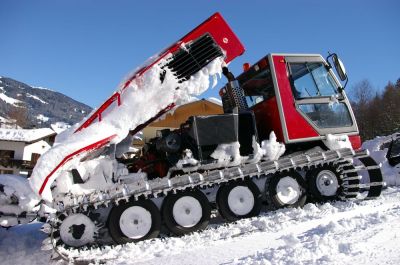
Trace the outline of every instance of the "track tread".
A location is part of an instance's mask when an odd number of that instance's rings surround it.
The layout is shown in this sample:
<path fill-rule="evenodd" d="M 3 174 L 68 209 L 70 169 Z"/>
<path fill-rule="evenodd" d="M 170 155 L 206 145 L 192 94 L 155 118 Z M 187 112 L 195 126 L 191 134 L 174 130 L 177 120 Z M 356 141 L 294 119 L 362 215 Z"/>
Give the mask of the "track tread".
<path fill-rule="evenodd" d="M 355 152 L 348 149 L 343 149 L 335 151 L 327 151 L 323 152 L 319 151 L 310 156 L 304 154 L 293 157 L 289 160 L 285 157 L 275 161 L 260 160 L 254 167 L 254 164 L 245 164 L 228 168 L 211 170 L 200 173 L 191 173 L 171 179 L 171 184 L 162 179 L 157 179 L 142 183 L 136 183 L 136 191 L 131 191 L 127 194 L 122 195 L 122 192 L 116 191 L 106 191 L 101 197 L 101 201 L 97 196 L 95 201 L 89 200 L 88 204 L 69 205 L 68 202 L 79 201 L 79 198 L 74 198 L 61 202 L 64 206 L 54 222 L 56 231 L 60 225 L 62 220 L 66 218 L 68 212 L 81 212 L 85 209 L 108 207 L 129 201 L 138 201 L 163 196 L 190 188 L 201 188 L 224 185 L 232 181 L 241 180 L 250 180 L 253 178 L 265 178 L 267 187 L 270 185 L 274 175 L 284 172 L 291 172 L 296 170 L 311 170 L 323 166 L 333 166 L 337 167 L 338 176 L 342 179 L 341 192 L 338 197 L 344 199 L 356 198 L 360 191 L 359 187 L 348 186 L 351 185 L 359 185 L 359 179 L 345 179 L 358 177 L 357 170 L 351 163 L 351 159 L 361 155 L 367 164 L 377 165 L 372 159 L 365 156 L 362 152 Z M 271 208 L 279 208 L 283 205 L 277 205 L 273 203 L 273 196 L 271 192 L 266 189 L 266 201 Z M 370 188 L 369 193 L 370 197 L 379 196 L 382 186 L 377 185 Z M 355 170 L 354 172 L 343 173 L 344 169 Z M 302 206 L 306 201 L 302 199 L 298 206 Z M 190 176 L 195 174 L 196 183 Z M 98 240 L 92 246 L 98 246 Z M 379 174 L 374 178 L 379 180 Z M 291 166 L 288 166 L 290 161 Z M 100 223 L 99 226 L 104 225 Z"/>

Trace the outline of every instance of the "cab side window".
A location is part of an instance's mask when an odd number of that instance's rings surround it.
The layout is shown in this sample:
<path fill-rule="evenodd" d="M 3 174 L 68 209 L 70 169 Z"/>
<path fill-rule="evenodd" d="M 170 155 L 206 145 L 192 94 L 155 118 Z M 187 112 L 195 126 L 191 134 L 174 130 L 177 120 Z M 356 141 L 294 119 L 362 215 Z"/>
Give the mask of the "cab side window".
<path fill-rule="evenodd" d="M 272 98 L 275 94 L 272 80 L 271 75 L 269 69 L 265 69 L 255 74 L 252 78 L 250 78 L 241 84 L 241 86 L 244 91 L 247 103 L 250 108 L 259 103 L 265 100 Z"/>
<path fill-rule="evenodd" d="M 331 96 L 337 94 L 337 88 L 335 83 L 332 77 L 329 73 L 326 67 L 323 63 L 317 62 L 311 63 L 289 63 L 290 70 L 291 74 L 291 81 L 292 89 L 295 99 L 300 99 L 318 97 Z"/>

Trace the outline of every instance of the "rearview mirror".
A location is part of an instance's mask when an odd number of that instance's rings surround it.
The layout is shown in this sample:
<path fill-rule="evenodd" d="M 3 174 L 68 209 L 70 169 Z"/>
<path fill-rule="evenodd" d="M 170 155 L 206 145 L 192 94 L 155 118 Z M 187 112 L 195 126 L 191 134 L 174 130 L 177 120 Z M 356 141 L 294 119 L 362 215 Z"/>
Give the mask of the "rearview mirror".
<path fill-rule="evenodd" d="M 344 81 L 348 78 L 347 77 L 346 71 L 344 65 L 337 55 L 338 54 L 333 54 L 332 59 L 333 60 L 336 71 L 338 73 L 339 77 L 342 81 Z"/>

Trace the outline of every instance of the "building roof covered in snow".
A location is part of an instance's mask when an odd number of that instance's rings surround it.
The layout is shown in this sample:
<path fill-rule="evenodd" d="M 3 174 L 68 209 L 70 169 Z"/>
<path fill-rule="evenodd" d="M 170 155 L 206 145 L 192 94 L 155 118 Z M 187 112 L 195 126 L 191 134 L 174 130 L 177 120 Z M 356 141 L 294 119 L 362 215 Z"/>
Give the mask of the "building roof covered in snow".
<path fill-rule="evenodd" d="M 41 139 L 52 136 L 56 135 L 56 132 L 49 128 L 27 129 L 12 129 L 0 128 L 0 141 L 5 141 L 26 142 L 34 142 Z"/>

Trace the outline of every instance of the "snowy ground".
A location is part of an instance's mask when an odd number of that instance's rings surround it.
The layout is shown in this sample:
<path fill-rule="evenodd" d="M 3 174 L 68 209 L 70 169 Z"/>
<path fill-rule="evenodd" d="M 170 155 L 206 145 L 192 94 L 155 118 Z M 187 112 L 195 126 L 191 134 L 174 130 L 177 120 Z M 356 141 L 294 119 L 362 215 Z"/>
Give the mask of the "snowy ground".
<path fill-rule="evenodd" d="M 79 257 L 94 263 L 123 264 L 245 264 L 400 264 L 400 253 L 397 248 L 400 244 L 400 188 L 388 188 L 379 199 L 367 201 L 337 202 L 320 205 L 308 204 L 302 209 L 285 209 L 270 213 L 263 213 L 261 216 L 229 224 L 214 224 L 204 231 L 180 238 L 157 239 L 139 243 L 80 252 L 76 250 L 66 252 L 70 258 Z M 1 264 L 39 264 L 58 263 L 55 261 L 50 262 L 51 251 L 40 250 L 45 235 L 39 231 L 40 224 L 36 223 L 0 231 L 0 252 Z"/>

